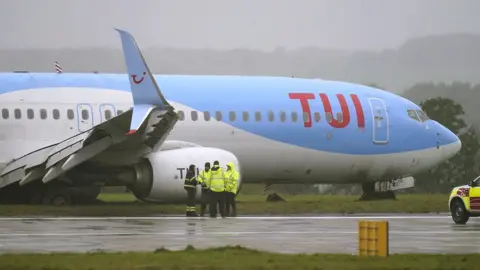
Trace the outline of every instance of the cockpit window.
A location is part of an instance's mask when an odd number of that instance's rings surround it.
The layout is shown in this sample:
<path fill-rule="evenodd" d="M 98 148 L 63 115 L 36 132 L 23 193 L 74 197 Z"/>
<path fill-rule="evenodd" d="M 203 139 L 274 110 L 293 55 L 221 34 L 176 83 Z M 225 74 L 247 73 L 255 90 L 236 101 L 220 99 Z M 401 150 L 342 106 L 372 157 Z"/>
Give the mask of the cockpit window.
<path fill-rule="evenodd" d="M 415 110 L 407 110 L 408 114 L 409 117 L 417 121 L 421 121 L 420 120 Z"/>
<path fill-rule="evenodd" d="M 418 116 L 422 122 L 429 120 L 429 118 L 426 114 L 426 113 L 421 110 L 416 110 Z"/>

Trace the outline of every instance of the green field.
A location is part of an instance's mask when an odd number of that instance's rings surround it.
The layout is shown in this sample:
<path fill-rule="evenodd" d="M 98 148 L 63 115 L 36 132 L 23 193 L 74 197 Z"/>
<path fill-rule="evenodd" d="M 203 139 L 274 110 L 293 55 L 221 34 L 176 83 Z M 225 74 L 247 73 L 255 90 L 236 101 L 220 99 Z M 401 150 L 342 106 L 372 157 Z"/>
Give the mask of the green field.
<path fill-rule="evenodd" d="M 190 247 L 183 251 L 171 251 L 160 249 L 154 252 L 144 253 L 101 253 L 79 254 L 44 254 L 0 255 L 0 269 L 23 270 L 37 269 L 48 270 L 74 269 L 91 270 L 122 270 L 199 269 L 273 269 L 277 270 L 316 269 L 340 269 L 344 270 L 353 269 L 417 269 L 421 270 L 436 269 L 460 269 L 471 270 L 480 269 L 478 254 L 466 255 L 421 255 L 417 254 L 401 255 L 392 255 L 387 258 L 373 258 L 359 257 L 355 255 L 328 255 L 324 254 L 304 255 L 291 255 L 268 253 L 237 247 L 225 247 L 206 250 L 197 250 Z"/>
<path fill-rule="evenodd" d="M 362 213 L 438 213 L 448 212 L 448 195 L 442 194 L 428 195 L 424 194 L 408 195 L 398 195 L 396 200 L 357 202 L 358 196 L 326 195 L 281 195 L 288 202 L 266 202 L 266 197 L 261 195 L 239 194 L 237 201 L 238 215 L 273 215 L 306 214 L 337 213 L 343 214 Z M 30 216 L 34 215 L 75 216 L 138 216 L 172 214 L 183 214 L 185 208 L 184 204 L 168 205 L 164 204 L 134 203 L 135 198 L 128 193 L 117 194 L 106 193 L 100 194 L 99 199 L 107 203 L 99 205 L 79 206 L 52 206 L 30 205 L 0 205 L 0 216 Z"/>

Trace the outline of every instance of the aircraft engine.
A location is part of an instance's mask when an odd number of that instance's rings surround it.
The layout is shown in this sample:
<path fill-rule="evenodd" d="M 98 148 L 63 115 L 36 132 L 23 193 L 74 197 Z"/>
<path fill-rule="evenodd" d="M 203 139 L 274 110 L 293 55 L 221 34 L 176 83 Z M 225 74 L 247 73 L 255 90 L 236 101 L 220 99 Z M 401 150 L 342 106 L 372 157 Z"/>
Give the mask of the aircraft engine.
<path fill-rule="evenodd" d="M 186 202 L 187 194 L 183 187 L 185 178 L 186 171 L 190 164 L 194 164 L 197 168 L 197 176 L 200 171 L 204 169 L 205 162 L 210 162 L 212 167 L 214 161 L 218 160 L 221 167 L 225 169 L 228 162 L 233 162 L 241 176 L 240 165 L 236 156 L 230 152 L 216 148 L 199 147 L 184 148 L 158 152 L 148 155 L 144 162 L 135 166 L 135 182 L 127 185 L 138 199 L 143 201 L 169 203 Z M 197 185 L 197 198 L 200 199 L 201 191 L 201 187 Z M 240 191 L 241 180 L 239 178 L 239 189 Z"/>

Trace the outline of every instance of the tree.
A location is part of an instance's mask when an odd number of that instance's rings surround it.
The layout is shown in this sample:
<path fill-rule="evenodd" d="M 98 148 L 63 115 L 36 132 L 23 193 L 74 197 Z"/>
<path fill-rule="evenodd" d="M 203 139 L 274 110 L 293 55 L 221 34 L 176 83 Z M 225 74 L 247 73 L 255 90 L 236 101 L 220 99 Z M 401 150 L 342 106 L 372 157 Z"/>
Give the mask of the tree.
<path fill-rule="evenodd" d="M 419 188 L 425 190 L 432 192 L 444 192 L 448 191 L 454 186 L 460 185 L 467 182 L 477 175 L 479 171 L 476 167 L 476 157 L 480 147 L 475 129 L 473 126 L 468 127 L 463 118 L 465 113 L 461 105 L 448 98 L 437 97 L 425 100 L 419 104 L 427 115 L 432 119 L 443 125 L 449 129 L 459 137 L 462 143 L 462 150 L 456 155 L 443 163 L 438 165 L 426 172 L 420 174 L 416 176 L 419 184 Z"/>
<path fill-rule="evenodd" d="M 420 106 L 425 113 L 432 119 L 440 123 L 449 129 L 454 133 L 458 135 L 460 131 L 468 126 L 462 117 L 465 115 L 462 105 L 459 104 L 448 98 L 437 97 L 428 99 L 420 103 Z"/>

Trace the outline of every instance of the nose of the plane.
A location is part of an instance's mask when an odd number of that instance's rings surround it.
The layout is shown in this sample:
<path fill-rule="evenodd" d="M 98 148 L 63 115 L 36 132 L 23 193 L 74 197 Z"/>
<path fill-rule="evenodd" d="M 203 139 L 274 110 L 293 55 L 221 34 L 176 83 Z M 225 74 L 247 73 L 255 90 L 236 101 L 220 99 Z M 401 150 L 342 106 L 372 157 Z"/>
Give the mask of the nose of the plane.
<path fill-rule="evenodd" d="M 462 145 L 461 141 L 457 135 L 455 134 L 450 130 L 444 126 L 438 123 L 436 124 L 438 125 L 437 132 L 437 144 L 442 153 L 442 158 L 447 159 L 453 156 L 458 153 L 461 149 Z"/>

